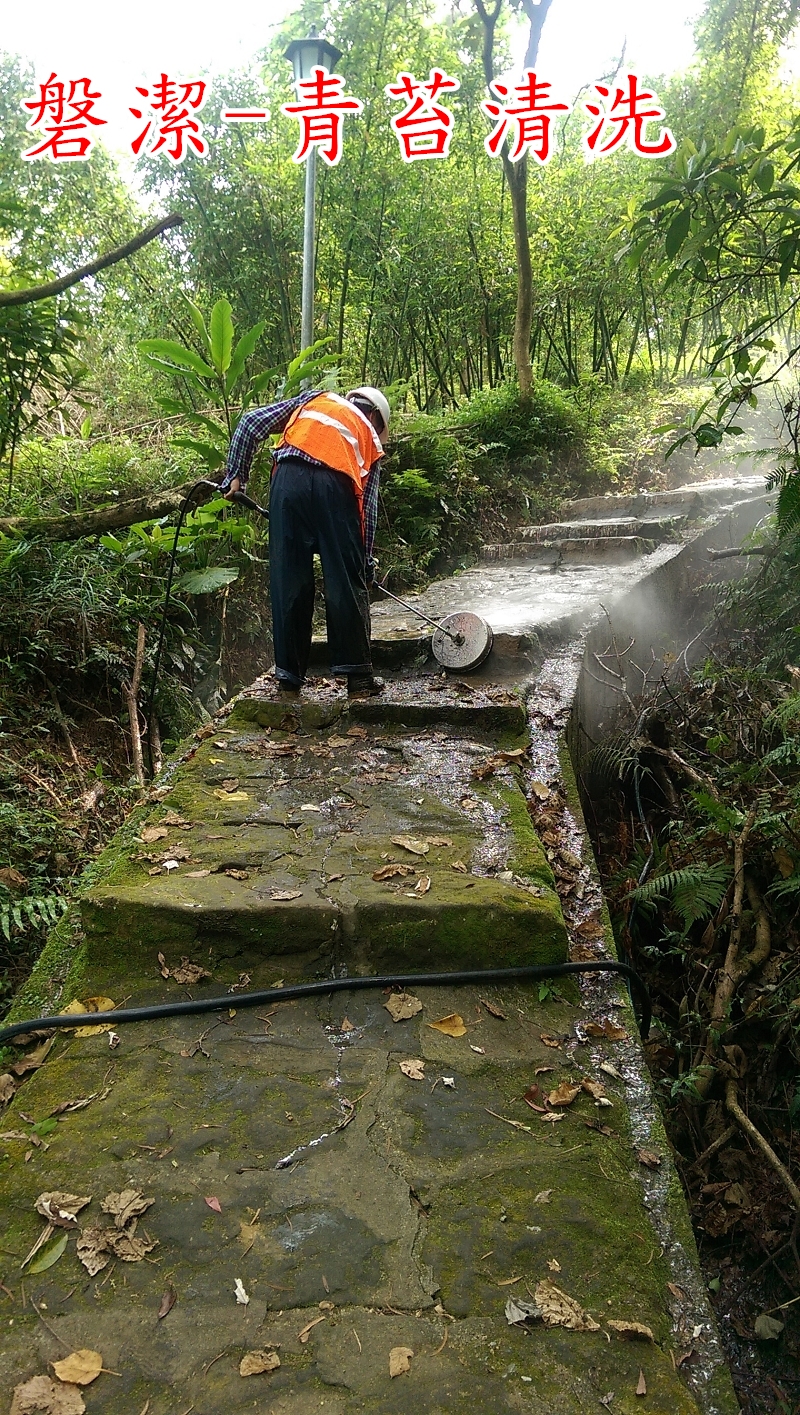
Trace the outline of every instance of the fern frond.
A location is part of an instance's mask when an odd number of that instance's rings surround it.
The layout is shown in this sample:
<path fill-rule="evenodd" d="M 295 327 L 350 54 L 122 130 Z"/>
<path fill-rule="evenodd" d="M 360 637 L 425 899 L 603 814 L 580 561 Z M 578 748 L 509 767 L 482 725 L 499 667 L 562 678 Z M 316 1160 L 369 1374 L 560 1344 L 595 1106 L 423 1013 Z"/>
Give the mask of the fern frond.
<path fill-rule="evenodd" d="M 702 867 L 690 866 L 666 872 L 647 881 L 630 892 L 628 899 L 641 904 L 653 904 L 667 901 L 679 916 L 686 931 L 694 923 L 709 918 L 719 906 L 724 897 L 731 878 L 731 868 L 725 861 L 716 864 Z"/>
<path fill-rule="evenodd" d="M 792 469 L 781 481 L 777 504 L 777 519 L 779 535 L 782 539 L 800 530 L 800 473 Z"/>

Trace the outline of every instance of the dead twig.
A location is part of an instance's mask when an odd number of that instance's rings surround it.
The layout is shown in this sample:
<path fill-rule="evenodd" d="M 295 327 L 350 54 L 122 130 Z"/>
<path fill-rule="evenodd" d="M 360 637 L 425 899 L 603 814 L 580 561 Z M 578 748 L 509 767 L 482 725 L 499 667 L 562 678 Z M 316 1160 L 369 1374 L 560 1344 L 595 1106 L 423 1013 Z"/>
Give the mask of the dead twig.
<path fill-rule="evenodd" d="M 719 799 L 716 787 L 710 776 L 693 767 L 672 748 L 660 748 L 648 740 L 640 744 L 641 748 L 658 756 L 668 761 L 685 775 L 689 779 L 712 795 L 715 800 Z"/>
<path fill-rule="evenodd" d="M 736 1133 L 736 1125 L 729 1125 L 684 1171 L 686 1175 L 700 1168 L 731 1139 Z"/>
<path fill-rule="evenodd" d="M 122 688 L 128 709 L 134 773 L 140 786 L 145 787 L 145 779 L 138 702 L 138 696 L 143 672 L 146 630 L 141 621 L 138 625 L 137 642 L 133 673 L 130 682 L 123 682 Z"/>
<path fill-rule="evenodd" d="M 717 1038 L 723 1033 L 735 990 L 739 982 L 752 969 L 742 967 L 739 958 L 741 939 L 743 902 L 745 889 L 745 847 L 756 819 L 756 808 L 752 807 L 738 835 L 734 837 L 734 890 L 730 918 L 729 942 L 724 963 L 717 980 L 706 1041 L 701 1061 L 697 1069 L 696 1088 L 702 1099 L 706 1098 L 716 1074 L 715 1057 L 718 1043 Z"/>
<path fill-rule="evenodd" d="M 761 1151 L 783 1183 L 790 1195 L 796 1209 L 800 1211 L 800 1190 L 786 1168 L 769 1143 L 745 1113 L 739 1103 L 736 1078 L 729 1078 L 726 1085 L 725 1103 L 728 1111 L 740 1127 Z"/>

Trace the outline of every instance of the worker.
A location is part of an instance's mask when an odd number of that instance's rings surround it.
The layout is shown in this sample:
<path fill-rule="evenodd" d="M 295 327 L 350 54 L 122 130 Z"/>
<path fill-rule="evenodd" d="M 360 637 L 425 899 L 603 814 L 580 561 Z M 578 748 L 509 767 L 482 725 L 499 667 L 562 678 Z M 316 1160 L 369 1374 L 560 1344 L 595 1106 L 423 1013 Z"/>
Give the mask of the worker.
<path fill-rule="evenodd" d="M 329 392 L 310 392 L 243 414 L 231 440 L 221 489 L 228 498 L 245 488 L 256 449 L 271 433 L 283 433 L 274 453 L 269 502 L 270 589 L 276 678 L 283 695 L 297 696 L 304 683 L 310 654 L 315 591 L 313 556 L 319 554 L 323 572 L 328 643 L 333 675 L 346 677 L 349 696 L 374 696 L 383 691 L 384 683 L 372 673 L 368 587 L 374 579 L 373 547 L 377 516 L 380 464 L 390 416 L 388 400 L 380 389 L 361 386 L 342 396 Z"/>

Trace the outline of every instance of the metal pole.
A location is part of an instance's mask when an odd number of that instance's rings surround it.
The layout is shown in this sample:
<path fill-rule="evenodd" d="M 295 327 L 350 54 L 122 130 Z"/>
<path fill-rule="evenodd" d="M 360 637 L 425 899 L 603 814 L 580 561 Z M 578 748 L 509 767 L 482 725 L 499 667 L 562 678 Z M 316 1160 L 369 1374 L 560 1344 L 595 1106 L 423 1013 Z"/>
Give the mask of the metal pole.
<path fill-rule="evenodd" d="M 315 202 L 317 145 L 311 145 L 306 159 L 304 213 L 304 233 L 302 289 L 301 336 L 301 349 L 307 349 L 314 341 L 314 269 L 315 247 Z"/>

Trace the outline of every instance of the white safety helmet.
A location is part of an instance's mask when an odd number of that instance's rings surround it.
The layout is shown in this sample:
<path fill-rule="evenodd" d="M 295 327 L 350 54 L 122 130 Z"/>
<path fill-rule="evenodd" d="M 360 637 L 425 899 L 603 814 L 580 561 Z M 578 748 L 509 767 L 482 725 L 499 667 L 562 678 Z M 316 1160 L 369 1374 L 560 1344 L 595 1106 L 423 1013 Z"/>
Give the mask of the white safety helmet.
<path fill-rule="evenodd" d="M 388 431 L 390 416 L 390 407 L 387 399 L 383 392 L 377 388 L 369 386 L 362 386 L 348 392 L 346 396 L 348 400 L 362 399 L 379 413 L 383 421 L 384 431 Z"/>

